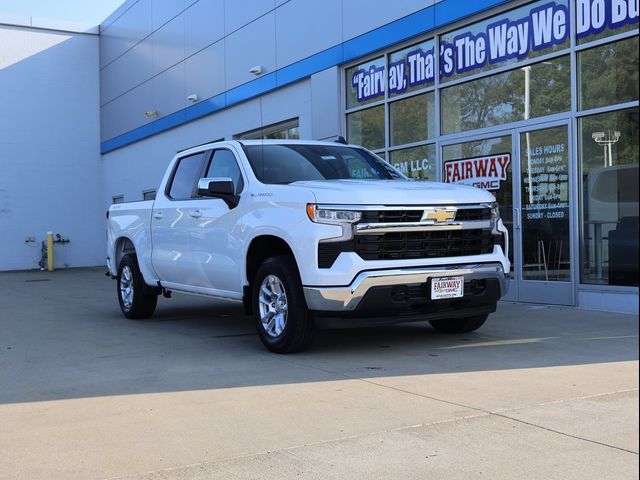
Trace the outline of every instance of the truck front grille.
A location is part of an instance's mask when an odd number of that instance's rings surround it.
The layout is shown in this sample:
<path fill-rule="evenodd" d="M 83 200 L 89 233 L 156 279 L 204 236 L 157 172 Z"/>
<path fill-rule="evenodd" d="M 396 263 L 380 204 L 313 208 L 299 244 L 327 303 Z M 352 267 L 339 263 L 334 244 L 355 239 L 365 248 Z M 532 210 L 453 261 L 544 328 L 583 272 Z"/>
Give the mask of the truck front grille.
<path fill-rule="evenodd" d="M 417 222 L 421 220 L 424 210 L 419 209 L 415 210 L 405 210 L 399 209 L 397 210 L 366 210 L 362 212 L 362 217 L 361 221 L 364 223 L 394 223 Z M 456 213 L 455 221 L 478 221 L 491 219 L 491 209 L 488 207 L 483 207 L 479 208 L 459 208 Z"/>
<path fill-rule="evenodd" d="M 493 252 L 494 238 L 490 229 L 470 229 L 466 230 L 442 230 L 388 233 L 377 235 L 356 235 L 352 240 L 341 242 L 323 242 L 318 245 L 318 268 L 330 268 L 341 252 L 355 252 L 364 260 L 401 260 L 467 256 L 487 254 Z"/>
<path fill-rule="evenodd" d="M 368 211 L 363 211 L 361 221 L 365 223 L 389 223 L 412 222 L 419 222 L 423 214 L 423 210 L 370 210 Z"/>

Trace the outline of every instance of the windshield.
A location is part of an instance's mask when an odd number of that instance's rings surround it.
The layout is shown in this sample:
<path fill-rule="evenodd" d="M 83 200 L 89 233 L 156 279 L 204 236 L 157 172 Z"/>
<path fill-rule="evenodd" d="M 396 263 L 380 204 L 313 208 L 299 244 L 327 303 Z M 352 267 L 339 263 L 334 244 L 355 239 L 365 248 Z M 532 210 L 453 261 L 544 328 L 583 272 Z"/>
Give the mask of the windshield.
<path fill-rule="evenodd" d="M 389 179 L 406 179 L 403 175 L 377 156 L 363 149 L 336 145 L 290 144 L 279 145 L 275 144 L 245 145 L 244 149 L 254 173 L 260 182 L 268 184 L 286 184 L 298 181 L 349 179 L 374 180 Z"/>

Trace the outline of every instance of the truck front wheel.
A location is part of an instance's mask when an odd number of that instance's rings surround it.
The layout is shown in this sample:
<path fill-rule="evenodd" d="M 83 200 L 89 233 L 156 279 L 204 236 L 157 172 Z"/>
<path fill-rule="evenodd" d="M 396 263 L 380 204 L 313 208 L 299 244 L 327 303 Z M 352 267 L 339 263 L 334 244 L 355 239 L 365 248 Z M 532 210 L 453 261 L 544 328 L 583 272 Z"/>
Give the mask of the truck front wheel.
<path fill-rule="evenodd" d="M 144 284 L 144 280 L 138 266 L 137 259 L 134 254 L 127 254 L 123 256 L 118 268 L 117 285 L 118 300 L 121 310 L 126 317 L 132 319 L 138 319 L 147 318 L 154 314 L 157 302 L 157 295 L 149 290 L 152 290 Z"/>
<path fill-rule="evenodd" d="M 292 257 L 284 255 L 267 258 L 259 268 L 254 279 L 252 290 L 253 309 L 257 331 L 262 342 L 271 351 L 277 353 L 292 353 L 307 349 L 312 343 L 314 331 L 314 324 L 312 316 L 307 307 L 298 270 Z"/>
<path fill-rule="evenodd" d="M 430 321 L 431 326 L 438 332 L 451 334 L 468 333 L 476 330 L 482 326 L 486 321 L 489 315 L 477 315 L 477 316 L 455 319 L 447 319 Z"/>

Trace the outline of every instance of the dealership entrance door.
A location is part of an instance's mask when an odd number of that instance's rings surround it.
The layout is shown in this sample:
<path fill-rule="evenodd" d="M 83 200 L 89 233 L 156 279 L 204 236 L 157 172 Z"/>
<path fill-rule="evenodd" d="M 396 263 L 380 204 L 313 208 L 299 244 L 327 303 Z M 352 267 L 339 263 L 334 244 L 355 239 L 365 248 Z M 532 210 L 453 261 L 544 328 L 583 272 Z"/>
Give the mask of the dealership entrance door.
<path fill-rule="evenodd" d="M 489 136 L 468 138 L 441 144 L 443 181 L 476 185 L 492 192 L 499 204 L 502 218 L 509 232 L 510 288 L 505 300 L 562 305 L 575 305 L 572 262 L 574 253 L 572 248 L 573 234 L 571 230 L 573 211 L 570 184 L 573 180 L 571 172 L 570 151 L 571 144 L 569 123 L 565 121 L 499 132 Z"/>

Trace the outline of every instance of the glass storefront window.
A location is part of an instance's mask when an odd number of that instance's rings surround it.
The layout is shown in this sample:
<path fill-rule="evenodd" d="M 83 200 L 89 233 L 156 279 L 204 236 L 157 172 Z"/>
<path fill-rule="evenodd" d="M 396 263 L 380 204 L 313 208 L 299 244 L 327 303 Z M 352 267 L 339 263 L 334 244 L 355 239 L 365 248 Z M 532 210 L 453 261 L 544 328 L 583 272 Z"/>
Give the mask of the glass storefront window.
<path fill-rule="evenodd" d="M 436 176 L 436 152 L 434 143 L 390 152 L 390 163 L 404 174 L 411 178 L 423 180 L 435 180 Z"/>
<path fill-rule="evenodd" d="M 442 147 L 443 181 L 450 183 L 461 183 L 483 187 L 489 190 L 495 196 L 500 208 L 501 217 L 509 233 L 509 237 L 513 240 L 513 202 L 512 179 L 512 138 L 510 134 L 498 137 L 444 146 Z M 473 178 L 463 178 L 456 174 L 455 163 L 464 162 L 475 162 L 483 168 L 490 163 L 496 163 L 496 178 L 488 180 L 492 185 L 482 185 L 475 183 Z M 514 265 L 513 258 L 513 241 L 510 241 L 508 255 L 511 261 L 511 273 L 513 274 Z M 504 165 L 504 175 L 500 174 Z M 483 177 L 480 173 L 477 177 Z"/>
<path fill-rule="evenodd" d="M 395 52 L 391 53 L 389 57 L 389 96 L 392 97 L 401 94 L 410 92 L 433 85 L 435 80 L 436 63 L 435 48 L 435 41 L 432 39 Z"/>
<path fill-rule="evenodd" d="M 346 77 L 346 107 L 351 108 L 364 105 L 384 99 L 386 84 L 386 69 L 384 56 L 377 58 L 346 69 L 345 73 Z"/>
<path fill-rule="evenodd" d="M 433 91 L 392 102 L 389 107 L 390 111 L 390 143 L 392 146 L 405 144 L 429 139 L 435 137 L 435 94 Z"/>
<path fill-rule="evenodd" d="M 233 139 L 299 139 L 299 120 L 297 118 L 290 120 L 270 125 L 254 130 L 240 134 L 234 135 Z"/>
<path fill-rule="evenodd" d="M 431 38 L 405 47 L 390 47 L 373 59 L 345 69 L 345 112 L 347 140 L 371 148 L 410 178 L 472 185 L 492 192 L 500 206 L 502 220 L 510 234 L 509 251 L 514 300 L 568 304 L 575 302 L 575 284 L 582 283 L 581 291 L 619 291 L 603 286 L 639 287 L 639 216 L 638 197 L 640 65 L 639 57 L 637 0 L 528 0 L 521 5 L 450 31 L 426 32 Z"/>
<path fill-rule="evenodd" d="M 570 107 L 571 85 L 569 55 L 557 58 L 446 88 L 441 91 L 442 133 L 447 134 L 481 128 L 568 111 Z"/>
<path fill-rule="evenodd" d="M 365 109 L 354 112 L 347 115 L 347 134 L 350 143 L 360 145 L 372 150 L 384 148 L 385 144 L 385 122 L 384 105 L 374 107 Z"/>
<path fill-rule="evenodd" d="M 639 96 L 639 47 L 638 38 L 634 37 L 579 52 L 578 59 L 580 82 L 579 92 L 580 108 L 583 110 L 637 100 Z"/>
<path fill-rule="evenodd" d="M 628 31 L 638 27 L 638 0 L 576 0 L 576 37 L 579 44 L 581 44 Z"/>
<path fill-rule="evenodd" d="M 639 205 L 638 201 L 639 137 L 638 132 L 639 112 L 638 107 L 624 110 L 593 115 L 579 119 L 579 163 L 582 187 L 580 273 L 582 283 L 633 286 L 639 286 Z"/>
<path fill-rule="evenodd" d="M 440 36 L 440 78 L 443 83 L 452 80 L 487 71 L 502 66 L 515 64 L 524 59 L 530 59 L 564 49 L 569 47 L 569 11 L 568 0 L 559 0 L 553 1 L 541 0 L 442 35 Z"/>
<path fill-rule="evenodd" d="M 569 210 L 569 151 L 567 126 L 562 126 L 521 133 L 520 138 L 521 191 L 522 225 L 522 275 L 524 280 L 567 281 L 571 280 L 570 263 Z"/>

